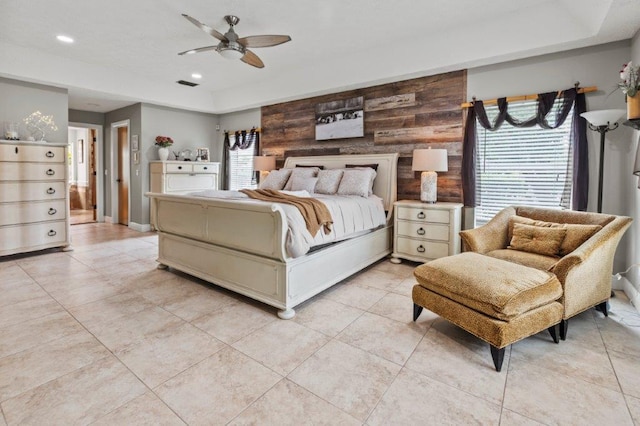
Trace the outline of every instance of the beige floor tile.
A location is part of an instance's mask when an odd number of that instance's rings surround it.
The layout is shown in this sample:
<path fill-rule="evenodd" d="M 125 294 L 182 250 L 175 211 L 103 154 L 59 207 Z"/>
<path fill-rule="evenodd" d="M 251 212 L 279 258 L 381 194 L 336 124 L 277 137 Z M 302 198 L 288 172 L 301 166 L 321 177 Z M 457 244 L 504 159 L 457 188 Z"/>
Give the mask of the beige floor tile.
<path fill-rule="evenodd" d="M 225 347 L 223 343 L 188 323 L 166 327 L 156 332 L 145 335 L 143 339 L 121 350 L 116 351 L 115 355 L 150 388 L 155 387 Z"/>
<path fill-rule="evenodd" d="M 409 297 L 394 293 L 390 293 L 386 295 L 368 311 L 405 324 L 413 323 L 413 300 Z M 426 326 L 430 325 L 434 321 L 440 317 L 428 310 L 424 309 L 415 324 L 420 324 Z"/>
<path fill-rule="evenodd" d="M 609 356 L 617 377 L 622 388 L 622 392 L 633 397 L 640 398 L 640 357 L 633 355 L 620 353 L 613 351 L 609 351 Z"/>
<path fill-rule="evenodd" d="M 131 292 L 125 292 L 109 298 L 86 304 L 70 308 L 69 310 L 72 315 L 87 327 L 91 329 L 97 326 L 101 323 L 109 322 L 117 318 L 136 313 L 154 306 L 154 304 L 141 296 Z"/>
<path fill-rule="evenodd" d="M 633 307 L 630 304 L 625 311 L 619 310 L 613 312 L 607 317 L 597 314 L 595 318 L 603 340 L 607 349 L 628 354 L 632 354 L 636 356 L 640 356 L 640 327 L 631 327 L 627 325 L 629 321 L 633 321 L 635 313 L 632 311 Z"/>
<path fill-rule="evenodd" d="M 12 287 L 16 285 L 32 283 L 35 281 L 15 262 L 0 262 L 0 276 L 3 278 L 0 281 L 0 290 L 4 291 L 5 288 Z"/>
<path fill-rule="evenodd" d="M 324 399 L 361 421 L 365 420 L 400 370 L 400 366 L 364 351 L 334 340 L 326 345 L 309 358 L 289 375 L 289 379 L 318 396 Z"/>
<path fill-rule="evenodd" d="M 127 255 L 133 257 L 137 259 L 150 259 L 154 260 L 158 258 L 158 249 L 157 245 L 154 245 L 146 243 L 146 246 L 128 250 L 123 253 Z"/>
<path fill-rule="evenodd" d="M 134 257 L 127 255 L 123 253 L 117 253 L 115 254 L 92 258 L 93 259 L 84 260 L 81 262 L 93 269 L 98 270 L 108 268 L 121 268 L 125 267 L 129 263 L 135 262 L 139 260 Z"/>
<path fill-rule="evenodd" d="M 115 287 L 103 281 L 104 282 L 87 282 L 84 286 L 68 290 L 54 290 L 50 292 L 51 296 L 66 308 L 80 305 L 111 297 L 123 292 L 123 290 L 117 287 Z"/>
<path fill-rule="evenodd" d="M 545 424 L 604 424 L 629 425 L 633 424 L 623 396 L 621 393 L 585 381 L 560 374 L 551 374 L 545 369 L 530 365 L 526 365 L 521 368 L 510 370 L 506 388 L 503 407 Z"/>
<path fill-rule="evenodd" d="M 367 351 L 380 357 L 400 365 L 404 365 L 426 332 L 426 328 L 412 322 L 403 323 L 370 313 L 365 313 L 338 335 L 337 339 L 343 342 Z"/>
<path fill-rule="evenodd" d="M 303 388 L 290 381 L 283 379 L 264 395 L 232 421 L 229 425 L 342 425 L 361 425 L 359 421 Z"/>
<path fill-rule="evenodd" d="M 416 279 L 412 276 L 405 279 L 400 282 L 401 283 L 390 291 L 407 297 L 412 298 L 412 290 L 416 283 Z"/>
<path fill-rule="evenodd" d="M 88 424 L 102 417 L 116 408 L 143 394 L 146 390 L 143 384 L 120 363 L 114 357 L 109 356 L 9 400 L 5 401 L 1 404 L 4 413 L 9 424 L 39 425 L 48 424 Z"/>
<path fill-rule="evenodd" d="M 346 282 L 341 284 L 336 285 L 323 295 L 323 297 L 353 307 L 364 310 L 368 310 L 383 297 L 387 294 L 387 292 L 376 288 L 363 286 L 349 282 Z"/>
<path fill-rule="evenodd" d="M 595 309 L 590 309 L 579 314 L 569 319 L 568 322 L 567 342 L 589 348 L 594 347 L 598 347 L 599 348 L 603 346 L 603 340 L 595 320 L 595 316 L 602 314 L 596 312 Z"/>
<path fill-rule="evenodd" d="M 214 288 L 203 288 L 205 287 L 196 288 L 193 285 L 193 291 L 175 298 L 161 305 L 163 308 L 188 321 L 192 321 L 198 318 L 220 310 L 225 307 L 228 307 L 237 304 L 237 300 L 229 296 Z"/>
<path fill-rule="evenodd" d="M 72 317 L 66 312 L 64 311 L 5 327 L 0 329 L 0 358 L 10 355 L 41 345 L 68 335 L 76 333 L 84 330 L 82 326 Z"/>
<path fill-rule="evenodd" d="M 150 392 L 147 393 L 136 398 L 96 421 L 92 426 L 134 425 L 141 426 L 177 426 L 186 424 L 156 396 Z"/>
<path fill-rule="evenodd" d="M 442 319 L 435 322 L 432 327 L 426 334 L 405 365 L 406 368 L 420 373 L 428 377 L 467 392 L 496 404 L 500 404 L 502 400 L 509 362 L 509 349 L 506 350 L 501 373 L 496 372 L 493 363 L 488 344 L 450 323 Z"/>
<path fill-rule="evenodd" d="M 410 277 L 415 269 L 420 264 L 418 263 L 403 260 L 401 264 L 396 264 L 392 263 L 389 259 L 383 259 L 372 266 L 370 269 L 378 271 L 383 271 L 394 275 L 402 279 Z"/>
<path fill-rule="evenodd" d="M 311 300 L 296 308 L 296 315 L 293 321 L 320 332 L 333 338 L 356 319 L 364 313 L 362 310 L 321 297 L 316 297 Z"/>
<path fill-rule="evenodd" d="M 70 256 L 79 261 L 85 264 L 92 264 L 93 262 L 102 258 L 106 258 L 120 254 L 121 253 L 113 248 L 107 247 L 92 247 L 88 248 L 79 248 L 70 253 Z"/>
<path fill-rule="evenodd" d="M 214 337 L 226 343 L 231 344 L 241 339 L 256 330 L 257 330 L 278 319 L 275 313 L 269 313 L 251 304 L 239 302 L 235 304 L 228 305 L 217 311 L 200 317 L 192 322 L 196 326 L 205 331 Z"/>
<path fill-rule="evenodd" d="M 640 400 L 639 398 L 635 398 L 628 395 L 626 395 L 625 398 L 627 402 L 628 407 L 633 420 L 636 425 L 640 425 Z"/>
<path fill-rule="evenodd" d="M 81 289 L 88 284 L 105 282 L 105 278 L 95 271 L 91 270 L 83 270 L 77 273 L 65 271 L 59 271 L 50 275 L 38 278 L 37 283 L 49 292 L 64 291 L 71 291 L 77 289 Z"/>
<path fill-rule="evenodd" d="M 436 424 L 460 424 L 497 425 L 500 418 L 500 406 L 453 388 L 409 370 L 403 369 L 383 397 L 367 421 L 367 425 L 411 425 L 428 424 L 432 421 Z"/>
<path fill-rule="evenodd" d="M 0 328 L 50 315 L 56 313 L 62 312 L 63 308 L 53 299 L 48 294 L 40 297 L 34 298 L 2 307 L 0 310 Z"/>
<path fill-rule="evenodd" d="M 7 424 L 5 420 L 4 416 L 0 410 L 0 426 L 7 426 Z"/>
<path fill-rule="evenodd" d="M 278 320 L 271 323 L 234 343 L 233 347 L 280 374 L 286 376 L 317 350 L 329 341 L 329 337 L 291 321 Z"/>
<path fill-rule="evenodd" d="M 541 423 L 531 419 L 509 410 L 503 408 L 500 420 L 500 426 L 538 426 L 543 425 L 546 423 Z"/>
<path fill-rule="evenodd" d="M 351 284 L 355 284 L 368 287 L 377 288 L 385 291 L 389 291 L 398 286 L 403 279 L 391 273 L 375 269 L 371 269 L 357 275 L 348 281 Z"/>
<path fill-rule="evenodd" d="M 183 419 L 189 424 L 225 424 L 244 410 L 278 382 L 282 377 L 231 347 L 220 351 L 161 385 L 155 390 L 156 394 Z"/>
<path fill-rule="evenodd" d="M 0 359 L 0 401 L 3 401 L 71 372 L 107 356 L 111 354 L 90 334 L 83 330 L 81 331 L 9 356 Z"/>
<path fill-rule="evenodd" d="M 13 285 L 4 285 L 2 292 L 2 298 L 0 298 L 0 308 L 29 300 L 47 296 L 47 293 L 39 285 L 34 282 L 25 282 L 23 283 L 17 283 Z"/>

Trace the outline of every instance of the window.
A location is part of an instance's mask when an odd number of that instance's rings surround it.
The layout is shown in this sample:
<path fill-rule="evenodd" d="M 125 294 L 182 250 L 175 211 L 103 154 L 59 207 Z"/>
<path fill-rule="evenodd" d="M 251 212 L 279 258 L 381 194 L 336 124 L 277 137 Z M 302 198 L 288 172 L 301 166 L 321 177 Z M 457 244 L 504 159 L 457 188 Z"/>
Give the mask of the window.
<path fill-rule="evenodd" d="M 229 151 L 228 163 L 227 167 L 229 168 L 229 190 L 237 190 L 245 188 L 254 189 L 257 187 L 256 174 L 253 169 L 253 161 L 254 151 L 253 146 L 247 149 L 238 149 Z M 235 142 L 235 135 L 229 135 L 231 147 Z"/>
<path fill-rule="evenodd" d="M 563 125 L 555 129 L 544 129 L 538 126 L 526 128 L 517 128 L 506 122 L 496 131 L 489 131 L 479 126 L 477 139 L 476 186 L 476 194 L 477 206 L 475 211 L 476 227 L 486 223 L 503 208 L 512 205 L 529 205 L 550 208 L 569 207 L 571 196 L 572 166 L 572 155 L 570 137 L 573 113 L 571 111 Z M 523 121 L 536 114 L 537 101 L 509 104 L 509 112 L 515 119 Z M 487 106 L 486 110 L 490 120 L 494 119 L 498 112 L 497 106 Z M 548 117 L 554 117 L 562 101 L 556 102 Z"/>

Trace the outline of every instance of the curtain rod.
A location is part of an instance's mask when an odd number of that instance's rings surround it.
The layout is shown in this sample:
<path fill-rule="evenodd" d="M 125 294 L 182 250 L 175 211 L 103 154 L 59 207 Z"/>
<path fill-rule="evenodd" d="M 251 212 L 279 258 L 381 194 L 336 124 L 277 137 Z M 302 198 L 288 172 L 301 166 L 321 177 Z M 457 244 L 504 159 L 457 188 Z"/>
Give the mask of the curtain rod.
<path fill-rule="evenodd" d="M 538 98 L 538 94 L 532 94 L 528 95 L 524 95 L 508 97 L 506 98 L 507 102 L 515 102 L 531 100 L 535 100 Z M 587 93 L 594 92 L 598 90 L 597 86 L 589 86 L 591 87 L 578 88 L 578 93 Z M 483 101 L 484 105 L 497 104 L 498 99 L 491 99 L 489 100 Z M 461 104 L 461 108 L 469 108 L 473 106 L 473 101 L 471 102 L 466 102 Z M 559 91 L 559 94 L 562 94 L 562 91 Z"/>
<path fill-rule="evenodd" d="M 229 130 L 225 130 L 222 132 L 227 132 L 230 134 L 235 134 L 236 132 L 240 132 L 245 131 L 248 133 L 250 133 L 252 129 L 253 130 L 256 132 L 261 132 L 261 128 L 259 127 L 251 129 L 244 129 L 231 131 Z"/>

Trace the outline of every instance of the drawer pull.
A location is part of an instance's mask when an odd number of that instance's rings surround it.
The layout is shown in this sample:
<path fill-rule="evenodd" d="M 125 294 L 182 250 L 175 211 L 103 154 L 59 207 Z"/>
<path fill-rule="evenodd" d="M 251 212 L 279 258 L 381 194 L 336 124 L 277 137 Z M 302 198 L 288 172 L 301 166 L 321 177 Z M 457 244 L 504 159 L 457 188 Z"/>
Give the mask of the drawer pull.
<path fill-rule="evenodd" d="M 16 145 L 15 150 L 15 154 L 18 154 L 19 149 Z"/>
<path fill-rule="evenodd" d="M 49 230 L 48 235 L 49 236 L 53 236 L 57 235 L 57 232 L 54 230 Z"/>
<path fill-rule="evenodd" d="M 55 175 L 55 171 L 51 169 L 48 169 L 46 172 L 47 175 L 51 176 Z"/>
<path fill-rule="evenodd" d="M 208 167 L 204 166 L 206 167 L 203 167 L 204 170 L 208 170 Z"/>
<path fill-rule="evenodd" d="M 178 170 L 182 170 L 182 166 L 178 166 Z"/>
<path fill-rule="evenodd" d="M 54 188 L 48 188 L 46 191 L 47 194 L 54 194 L 56 192 Z"/>
<path fill-rule="evenodd" d="M 418 219 L 425 219 L 426 217 L 425 213 L 421 211 L 421 212 L 418 213 L 417 216 Z"/>
<path fill-rule="evenodd" d="M 58 211 L 54 208 L 50 208 L 48 211 L 48 214 L 51 215 L 55 215 L 57 212 Z"/>
<path fill-rule="evenodd" d="M 56 155 L 51 151 L 47 151 L 45 155 L 47 156 L 45 157 L 52 158 Z"/>
<path fill-rule="evenodd" d="M 425 231 L 422 227 L 420 228 L 416 231 L 418 235 L 422 235 L 421 236 L 425 235 Z"/>
<path fill-rule="evenodd" d="M 425 248 L 421 245 L 417 247 L 417 251 L 420 253 L 424 253 L 425 252 Z"/>

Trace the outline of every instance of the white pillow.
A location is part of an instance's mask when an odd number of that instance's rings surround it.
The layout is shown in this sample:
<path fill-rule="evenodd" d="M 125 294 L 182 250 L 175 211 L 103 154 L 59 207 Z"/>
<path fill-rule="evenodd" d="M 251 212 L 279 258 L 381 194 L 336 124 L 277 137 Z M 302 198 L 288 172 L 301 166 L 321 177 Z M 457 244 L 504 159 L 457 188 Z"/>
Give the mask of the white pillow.
<path fill-rule="evenodd" d="M 271 171 L 264 181 L 260 183 L 259 188 L 263 189 L 282 190 L 284 187 L 291 174 L 291 169 L 282 169 L 278 170 Z"/>
<path fill-rule="evenodd" d="M 315 177 L 306 177 L 292 176 L 291 180 L 292 182 L 292 191 L 306 191 L 310 193 L 314 193 L 316 184 L 319 178 Z"/>
<path fill-rule="evenodd" d="M 318 181 L 315 188 L 316 193 L 332 195 L 336 194 L 341 180 L 343 175 L 343 169 L 333 169 L 331 170 L 320 170 L 318 173 Z"/>
<path fill-rule="evenodd" d="M 355 195 L 368 198 L 371 185 L 371 172 L 376 172 L 371 169 L 345 169 L 337 192 L 338 195 Z"/>
<path fill-rule="evenodd" d="M 308 178 L 309 177 L 316 177 L 320 168 L 314 167 L 301 167 L 288 170 L 292 170 L 291 175 L 284 188 L 284 190 L 292 190 L 292 182 L 294 177 Z"/>
<path fill-rule="evenodd" d="M 354 168 L 360 170 L 365 170 L 369 172 L 371 174 L 370 177 L 369 196 L 373 194 L 373 187 L 375 179 L 377 175 L 377 171 L 373 168 L 368 166 L 365 166 L 361 167 L 357 166 L 355 167 L 347 167 L 347 171 L 348 169 L 352 169 Z"/>

